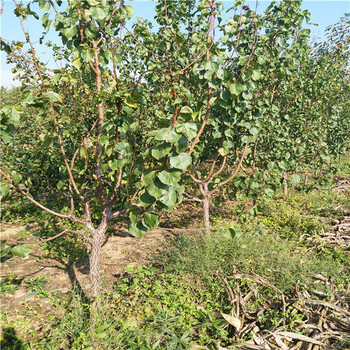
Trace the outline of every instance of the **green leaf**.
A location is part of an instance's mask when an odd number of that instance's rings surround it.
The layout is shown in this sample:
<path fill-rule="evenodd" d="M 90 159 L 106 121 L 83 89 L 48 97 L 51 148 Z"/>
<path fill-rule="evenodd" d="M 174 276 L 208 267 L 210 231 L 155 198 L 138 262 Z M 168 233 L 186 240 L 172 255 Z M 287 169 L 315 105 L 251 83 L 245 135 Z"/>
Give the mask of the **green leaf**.
<path fill-rule="evenodd" d="M 5 243 L 3 244 L 1 244 L 0 254 L 0 258 L 2 258 L 6 256 L 10 251 L 11 247 Z"/>
<path fill-rule="evenodd" d="M 246 100 L 251 100 L 253 98 L 253 94 L 249 92 L 243 92 L 242 97 Z"/>
<path fill-rule="evenodd" d="M 18 174 L 14 171 L 11 172 L 12 178 L 15 184 L 19 184 L 22 179 L 22 176 Z"/>
<path fill-rule="evenodd" d="M 176 145 L 176 152 L 179 153 L 185 152 L 187 150 L 189 142 L 188 141 L 186 137 L 181 137 L 178 141 Z"/>
<path fill-rule="evenodd" d="M 234 224 L 229 227 L 229 228 L 224 231 L 224 237 L 232 239 L 235 238 L 240 238 L 242 234 L 242 230 L 241 226 L 237 224 Z"/>
<path fill-rule="evenodd" d="M 131 234 L 136 237 L 141 238 L 147 233 L 147 227 L 145 227 L 142 223 L 138 222 L 140 223 L 134 224 L 135 223 L 130 224 L 129 229 L 130 234 Z"/>
<path fill-rule="evenodd" d="M 160 198 L 165 191 L 166 190 L 166 186 L 157 179 L 155 179 L 155 181 L 150 183 L 147 187 L 147 192 L 152 196 L 157 199 Z"/>
<path fill-rule="evenodd" d="M 130 220 L 131 223 L 135 223 L 139 220 L 140 216 L 140 211 L 138 210 L 133 210 L 129 212 L 129 216 Z"/>
<path fill-rule="evenodd" d="M 208 71 L 208 70 L 212 70 L 212 66 L 211 61 L 206 61 L 204 64 L 204 69 Z"/>
<path fill-rule="evenodd" d="M 59 102 L 61 100 L 59 94 L 52 91 L 49 91 L 44 94 L 44 96 L 51 102 Z"/>
<path fill-rule="evenodd" d="M 285 170 L 286 169 L 286 165 L 284 161 L 280 161 L 279 163 L 278 161 L 278 165 L 281 170 Z"/>
<path fill-rule="evenodd" d="M 61 31 L 64 36 L 68 39 L 72 37 L 77 34 L 78 30 L 78 26 L 77 25 L 73 25 L 73 26 L 66 28 L 62 28 Z"/>
<path fill-rule="evenodd" d="M 154 181 L 156 174 L 156 172 L 154 171 L 147 171 L 142 175 L 141 179 L 142 183 L 146 186 L 150 185 Z"/>
<path fill-rule="evenodd" d="M 261 185 L 257 182 L 254 181 L 249 184 L 250 189 L 254 190 L 259 188 L 260 186 Z"/>
<path fill-rule="evenodd" d="M 224 156 L 228 154 L 228 150 L 224 149 L 225 148 L 220 148 L 218 151 L 218 153 L 222 156 Z"/>
<path fill-rule="evenodd" d="M 265 195 L 270 198 L 274 195 L 275 191 L 269 188 L 268 188 L 264 190 Z"/>
<path fill-rule="evenodd" d="M 152 156 L 158 160 L 167 155 L 170 153 L 172 146 L 168 144 L 161 144 L 163 145 L 158 145 L 154 147 L 153 147 L 151 152 Z"/>
<path fill-rule="evenodd" d="M 168 191 L 165 193 L 163 195 L 159 200 L 164 204 L 169 207 L 173 207 L 176 203 L 176 192 L 173 187 L 170 187 Z"/>
<path fill-rule="evenodd" d="M 244 90 L 244 89 L 243 85 L 238 82 L 234 84 L 230 84 L 229 87 L 231 93 L 236 96 L 240 95 Z"/>
<path fill-rule="evenodd" d="M 146 213 L 143 218 L 142 223 L 142 224 L 150 229 L 152 229 L 159 225 L 159 218 L 157 214 L 150 213 Z"/>
<path fill-rule="evenodd" d="M 11 252 L 12 254 L 21 258 L 24 258 L 28 256 L 32 250 L 32 248 L 24 244 L 20 244 L 22 245 L 18 245 L 11 249 Z"/>
<path fill-rule="evenodd" d="M 177 170 L 173 169 L 169 169 L 171 170 L 165 170 L 161 172 L 158 176 L 158 177 L 163 184 L 170 185 L 175 185 L 180 181 L 181 177 L 181 172 Z"/>
<path fill-rule="evenodd" d="M 129 20 L 132 16 L 134 12 L 134 8 L 133 7 L 129 5 L 125 5 L 125 7 L 127 14 Z"/>
<path fill-rule="evenodd" d="M 75 59 L 72 62 L 73 66 L 80 71 L 80 69 L 82 65 L 83 62 L 81 58 L 80 57 Z"/>
<path fill-rule="evenodd" d="M 241 138 L 242 143 L 247 144 L 254 142 L 256 139 L 256 137 L 254 136 L 246 136 L 246 135 Z"/>
<path fill-rule="evenodd" d="M 4 197 L 9 193 L 9 188 L 10 190 L 9 184 L 2 184 L 0 187 L 0 195 Z"/>
<path fill-rule="evenodd" d="M 61 73 L 56 73 L 53 77 L 52 79 L 56 85 L 58 83 L 62 75 Z"/>
<path fill-rule="evenodd" d="M 136 263 L 131 263 L 129 264 L 128 264 L 126 268 L 124 270 L 125 272 L 130 273 L 134 272 L 135 267 Z"/>
<path fill-rule="evenodd" d="M 156 200 L 156 198 L 155 198 L 148 193 L 146 192 L 140 196 L 140 200 L 143 207 L 147 207 L 153 204 Z"/>
<path fill-rule="evenodd" d="M 90 7 L 95 6 L 101 5 L 100 4 L 100 0 L 87 0 L 88 4 L 89 2 Z"/>
<path fill-rule="evenodd" d="M 181 108 L 180 113 L 185 114 L 192 114 L 193 112 L 193 111 L 190 107 L 186 106 L 185 106 Z"/>
<path fill-rule="evenodd" d="M 186 170 L 188 166 L 192 163 L 192 159 L 191 156 L 186 153 L 180 153 L 179 155 L 170 157 L 170 163 L 172 167 L 183 170 Z"/>
<path fill-rule="evenodd" d="M 231 95 L 230 91 L 225 90 L 225 91 L 222 92 L 221 95 L 220 95 L 223 100 L 227 102 L 231 100 Z"/>
<path fill-rule="evenodd" d="M 45 32 L 48 32 L 49 29 L 52 22 L 53 21 L 49 19 L 49 13 L 45 13 L 42 17 L 41 19 L 43 26 L 45 30 Z M 45 2 L 46 4 L 46 1 Z"/>
<path fill-rule="evenodd" d="M 48 11 L 50 8 L 51 7 L 49 2 L 45 0 L 44 1 L 40 1 L 39 4 L 39 6 L 40 10 L 44 11 Z"/>
<path fill-rule="evenodd" d="M 93 51 L 89 49 L 84 49 L 81 54 L 83 59 L 84 59 L 85 62 L 90 62 L 88 61 L 92 60 L 93 56 Z"/>
<path fill-rule="evenodd" d="M 105 332 L 101 332 L 103 333 L 94 333 L 93 336 L 95 339 L 102 339 L 107 337 L 107 333 Z"/>
<path fill-rule="evenodd" d="M 253 70 L 252 75 L 252 79 L 256 81 L 258 80 L 263 76 L 261 72 L 257 70 Z"/>
<path fill-rule="evenodd" d="M 101 135 L 98 140 L 99 143 L 103 146 L 105 146 L 107 144 L 108 146 L 109 136 L 104 134 L 105 135 Z"/>
<path fill-rule="evenodd" d="M 119 142 L 117 145 L 116 149 L 118 153 L 122 155 L 124 157 L 128 157 L 126 156 L 130 155 L 131 147 L 129 143 L 127 142 Z"/>
<path fill-rule="evenodd" d="M 294 174 L 289 176 L 289 180 L 295 183 L 298 183 L 301 179 L 302 178 L 298 175 Z"/>
<path fill-rule="evenodd" d="M 20 114 L 22 113 L 22 109 L 18 106 L 13 106 L 11 110 L 11 115 L 9 119 L 9 123 L 10 121 L 14 127 L 17 128 L 20 126 Z"/>
<path fill-rule="evenodd" d="M 108 15 L 107 11 L 103 8 L 99 6 L 95 6 L 97 7 L 91 7 L 90 9 L 92 16 L 92 17 L 98 21 L 103 21 Z"/>
<path fill-rule="evenodd" d="M 57 185 L 57 189 L 60 190 L 65 186 L 65 183 L 64 182 L 60 180 Z"/>
<path fill-rule="evenodd" d="M 249 132 L 254 136 L 258 134 L 259 133 L 259 129 L 255 127 L 254 127 L 250 129 L 249 128 Z"/>
<path fill-rule="evenodd" d="M 196 123 L 192 122 L 188 122 L 183 124 L 185 128 L 185 132 L 188 138 L 191 140 L 195 138 L 197 134 L 198 128 Z"/>
<path fill-rule="evenodd" d="M 131 97 L 132 96 L 128 95 L 127 96 L 125 100 L 125 104 L 129 106 L 130 107 L 136 108 L 138 104 L 136 100 Z"/>
<path fill-rule="evenodd" d="M 270 162 L 267 164 L 267 168 L 270 170 L 273 170 L 275 166 L 275 163 L 274 162 Z"/>
<path fill-rule="evenodd" d="M 108 165 L 111 169 L 111 170 L 115 171 L 118 170 L 118 164 L 117 160 L 111 161 L 111 159 L 108 163 Z"/>
<path fill-rule="evenodd" d="M 162 140 L 173 143 L 177 142 L 181 137 L 181 134 L 178 134 L 175 129 L 176 128 L 163 128 L 157 131 L 155 138 L 159 140 Z"/>

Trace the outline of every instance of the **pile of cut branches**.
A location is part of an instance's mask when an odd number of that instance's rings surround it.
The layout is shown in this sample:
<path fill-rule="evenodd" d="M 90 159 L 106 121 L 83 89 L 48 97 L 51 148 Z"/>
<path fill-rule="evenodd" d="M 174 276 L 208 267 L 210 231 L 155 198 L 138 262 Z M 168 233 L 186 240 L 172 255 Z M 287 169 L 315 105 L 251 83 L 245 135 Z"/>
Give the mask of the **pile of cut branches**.
<path fill-rule="evenodd" d="M 318 289 L 311 289 L 304 285 L 297 285 L 292 293 L 285 294 L 267 280 L 256 274 L 241 274 L 236 270 L 231 281 L 218 276 L 227 292 L 229 301 L 232 306 L 231 315 L 221 314 L 228 323 L 235 342 L 227 347 L 222 347 L 219 341 L 216 345 L 219 350 L 231 349 L 262 350 L 276 349 L 283 350 L 296 350 L 347 349 L 350 344 L 350 284 L 336 286 L 332 278 L 326 278 L 321 275 L 312 276 Z M 252 310 L 251 305 L 260 305 Z M 242 342 L 247 337 L 252 340 Z M 272 323 L 272 327 L 266 327 Z"/>

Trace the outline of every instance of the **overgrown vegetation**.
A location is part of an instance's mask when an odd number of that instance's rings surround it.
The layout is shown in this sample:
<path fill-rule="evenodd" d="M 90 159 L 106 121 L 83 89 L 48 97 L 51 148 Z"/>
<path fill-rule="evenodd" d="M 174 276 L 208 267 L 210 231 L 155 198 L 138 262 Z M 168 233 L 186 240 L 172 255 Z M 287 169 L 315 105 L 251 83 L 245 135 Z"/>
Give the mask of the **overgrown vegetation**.
<path fill-rule="evenodd" d="M 340 312 L 349 312 L 350 254 L 346 247 L 320 241 L 312 245 L 310 239 L 317 239 L 321 233 L 330 230 L 332 217 L 342 213 L 333 209 L 340 206 L 345 210 L 349 209 L 348 194 L 336 193 L 334 187 L 322 190 L 311 184 L 303 188 L 299 184 L 285 199 L 282 194 L 276 194 L 263 208 L 260 214 L 240 216 L 236 222 L 243 228 L 239 238 L 227 238 L 220 229 L 210 235 L 177 233 L 168 242 L 160 255 L 153 256 L 151 264 L 145 265 L 132 264 L 127 267 L 124 275 L 116 279 L 113 290 L 107 291 L 102 296 L 102 307 L 97 317 L 94 337 L 100 349 L 191 349 L 194 345 L 209 349 L 217 349 L 218 344 L 223 347 L 261 337 L 282 327 L 283 331 L 306 336 L 315 336 L 309 324 L 317 314 L 317 301 L 324 308 L 323 317 L 333 321 L 338 318 L 338 336 L 329 340 L 336 349 L 347 349 L 350 340 L 345 328 L 348 324 Z M 75 349 L 88 348 L 92 346 L 89 334 L 89 302 L 77 289 L 63 299 L 51 298 L 52 305 L 61 310 L 63 316 L 54 316 L 45 331 L 33 333 L 22 346 L 29 349 Z M 40 292 L 47 282 L 42 276 L 25 281 L 25 287 Z M 22 283 L 13 275 L 4 282 L 7 287 L 2 291 L 8 293 Z M 242 322 L 238 328 L 232 320 Z M 223 222 L 229 223 L 224 212 Z M 241 299 L 232 301 L 233 294 Z M 4 316 L 9 324 L 17 325 Z"/>

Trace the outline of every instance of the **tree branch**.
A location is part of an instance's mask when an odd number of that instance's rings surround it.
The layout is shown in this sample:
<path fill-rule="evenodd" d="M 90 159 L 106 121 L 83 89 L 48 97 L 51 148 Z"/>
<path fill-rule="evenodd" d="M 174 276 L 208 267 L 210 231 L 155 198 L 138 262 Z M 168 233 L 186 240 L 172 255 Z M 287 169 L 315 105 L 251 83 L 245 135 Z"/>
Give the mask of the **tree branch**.
<path fill-rule="evenodd" d="M 53 215 L 62 218 L 66 219 L 70 219 L 75 222 L 82 224 L 84 224 L 83 221 L 71 214 L 69 215 L 61 214 L 54 211 L 41 204 L 34 199 L 25 192 L 17 185 L 16 185 L 10 177 L 0 169 L 0 171 L 1 175 L 5 177 L 6 180 L 10 182 L 11 185 L 15 187 L 18 192 L 19 192 L 31 202 L 40 208 Z"/>
<path fill-rule="evenodd" d="M 247 150 L 248 145 L 246 144 L 242 153 L 242 155 L 240 159 L 236 169 L 231 176 L 224 181 L 223 181 L 217 185 L 213 191 L 221 187 L 232 180 L 237 174 L 239 171 L 245 155 Z"/>

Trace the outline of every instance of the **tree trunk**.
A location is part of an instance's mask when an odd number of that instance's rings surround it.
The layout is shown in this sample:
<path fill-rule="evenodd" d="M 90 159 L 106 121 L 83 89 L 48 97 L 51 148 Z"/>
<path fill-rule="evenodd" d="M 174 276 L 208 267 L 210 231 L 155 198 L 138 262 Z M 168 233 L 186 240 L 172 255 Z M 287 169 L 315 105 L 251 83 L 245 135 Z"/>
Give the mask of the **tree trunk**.
<path fill-rule="evenodd" d="M 93 334 L 95 328 L 96 322 L 96 317 L 99 309 L 100 301 L 99 297 L 101 292 L 100 283 L 100 261 L 101 249 L 102 241 L 104 237 L 106 231 L 106 227 L 100 227 L 92 232 L 92 239 L 91 248 L 89 256 L 89 267 L 90 269 L 89 273 L 90 281 L 91 299 L 90 330 Z"/>
<path fill-rule="evenodd" d="M 306 187 L 308 183 L 308 173 L 305 173 L 304 184 Z"/>
<path fill-rule="evenodd" d="M 288 196 L 288 180 L 287 173 L 284 173 L 283 176 L 284 180 L 283 181 L 284 191 L 284 195 L 287 196 Z"/>
<path fill-rule="evenodd" d="M 202 201 L 203 205 L 203 217 L 205 232 L 206 234 L 210 234 L 210 207 L 211 195 L 208 189 L 208 185 L 209 184 L 205 183 L 199 187 L 203 197 Z"/>
<path fill-rule="evenodd" d="M 210 197 L 205 197 L 207 198 L 203 198 L 203 215 L 205 231 L 208 234 L 210 234 L 210 220 L 209 222 L 210 214 Z"/>
<path fill-rule="evenodd" d="M 97 238 L 94 237 L 91 245 L 91 249 L 89 258 L 90 272 L 91 293 L 91 297 L 93 302 L 96 300 L 100 293 L 100 273 L 99 269 L 100 257 L 101 247 L 100 240 L 96 237 Z"/>

